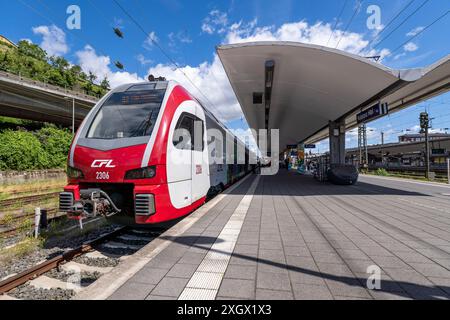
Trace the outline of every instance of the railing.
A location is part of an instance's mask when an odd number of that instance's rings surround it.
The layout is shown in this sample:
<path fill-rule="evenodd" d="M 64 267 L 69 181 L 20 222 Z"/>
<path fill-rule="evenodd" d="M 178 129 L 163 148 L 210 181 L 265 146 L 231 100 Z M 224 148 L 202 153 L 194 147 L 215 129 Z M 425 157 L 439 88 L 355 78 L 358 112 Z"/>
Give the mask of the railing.
<path fill-rule="evenodd" d="M 49 89 L 57 92 L 63 95 L 68 95 L 88 100 L 94 102 L 99 101 L 97 100 L 101 97 L 97 96 L 89 95 L 82 91 L 72 90 L 74 89 L 69 89 L 39 81 L 23 77 L 20 73 L 19 75 L 3 71 L 0 71 L 0 76 L 11 80 L 20 82 L 22 84 L 26 84 L 44 89 Z"/>
<path fill-rule="evenodd" d="M 327 181 L 327 173 L 330 167 L 329 155 L 325 155 L 317 158 L 316 168 L 315 168 L 314 172 L 314 176 L 318 181 L 323 182 Z"/>

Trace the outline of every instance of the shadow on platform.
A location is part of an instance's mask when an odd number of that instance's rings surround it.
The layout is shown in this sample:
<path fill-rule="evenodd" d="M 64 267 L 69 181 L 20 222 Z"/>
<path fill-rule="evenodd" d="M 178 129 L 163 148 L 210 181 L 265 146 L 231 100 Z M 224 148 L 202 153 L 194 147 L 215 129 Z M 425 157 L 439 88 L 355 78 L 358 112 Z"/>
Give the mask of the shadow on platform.
<path fill-rule="evenodd" d="M 373 291 L 389 294 L 401 298 L 418 299 L 422 300 L 449 299 L 442 291 L 450 293 L 450 287 L 436 286 L 427 286 L 410 282 L 390 280 L 385 280 L 381 279 L 381 288 Z M 354 277 L 343 276 L 331 274 L 291 265 L 239 253 L 233 253 L 232 257 L 243 259 L 260 263 L 294 272 L 319 278 L 325 280 L 329 280 L 361 289 L 367 289 L 367 279 Z M 224 242 L 221 238 L 197 236 L 163 237 L 161 238 L 167 240 L 187 246 L 217 253 L 228 254 L 227 252 L 210 248 L 216 242 Z M 404 291 L 395 290 L 392 288 L 400 288 L 404 289 Z"/>

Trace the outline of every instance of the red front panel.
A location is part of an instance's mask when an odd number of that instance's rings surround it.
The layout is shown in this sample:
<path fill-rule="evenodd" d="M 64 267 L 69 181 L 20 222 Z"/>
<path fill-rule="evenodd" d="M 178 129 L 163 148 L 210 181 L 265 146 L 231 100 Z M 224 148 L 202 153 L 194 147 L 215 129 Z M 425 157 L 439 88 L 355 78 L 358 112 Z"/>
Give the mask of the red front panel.
<path fill-rule="evenodd" d="M 135 169 L 140 167 L 143 155 L 146 145 L 139 145 L 106 151 L 102 151 L 80 146 L 76 146 L 74 156 L 74 161 L 75 167 L 83 172 L 84 176 L 83 182 L 121 183 L 124 182 L 125 173 L 129 170 Z"/>

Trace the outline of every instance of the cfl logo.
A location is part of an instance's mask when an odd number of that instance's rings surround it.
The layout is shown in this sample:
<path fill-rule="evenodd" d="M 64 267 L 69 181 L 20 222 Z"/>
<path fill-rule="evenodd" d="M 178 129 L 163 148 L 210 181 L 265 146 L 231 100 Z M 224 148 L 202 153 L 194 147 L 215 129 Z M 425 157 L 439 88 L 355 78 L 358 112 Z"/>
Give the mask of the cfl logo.
<path fill-rule="evenodd" d="M 92 163 L 91 167 L 94 168 L 101 168 L 103 167 L 108 168 L 115 168 L 116 166 L 112 164 L 113 160 L 94 160 Z"/>

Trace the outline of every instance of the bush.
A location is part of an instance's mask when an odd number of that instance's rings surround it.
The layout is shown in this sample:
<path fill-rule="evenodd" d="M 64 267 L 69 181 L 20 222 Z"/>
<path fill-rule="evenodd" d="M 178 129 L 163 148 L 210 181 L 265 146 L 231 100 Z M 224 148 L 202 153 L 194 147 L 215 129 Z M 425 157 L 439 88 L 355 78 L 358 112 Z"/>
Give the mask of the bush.
<path fill-rule="evenodd" d="M 69 151 L 72 138 L 72 135 L 70 131 L 66 129 L 58 129 L 56 126 L 48 125 L 38 131 L 36 135 L 40 142 L 45 152 L 47 153 L 49 161 L 49 168 L 62 168 L 66 166 L 67 156 Z"/>
<path fill-rule="evenodd" d="M 375 173 L 375 175 L 382 176 L 387 176 L 389 175 L 387 171 L 383 168 L 378 168 Z"/>
<path fill-rule="evenodd" d="M 48 156 L 37 137 L 30 132 L 7 130 L 0 134 L 0 170 L 21 170 L 44 169 L 49 168 L 49 160 Z"/>

